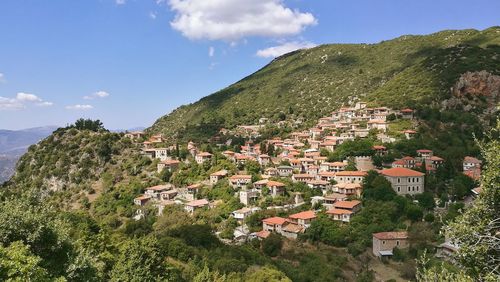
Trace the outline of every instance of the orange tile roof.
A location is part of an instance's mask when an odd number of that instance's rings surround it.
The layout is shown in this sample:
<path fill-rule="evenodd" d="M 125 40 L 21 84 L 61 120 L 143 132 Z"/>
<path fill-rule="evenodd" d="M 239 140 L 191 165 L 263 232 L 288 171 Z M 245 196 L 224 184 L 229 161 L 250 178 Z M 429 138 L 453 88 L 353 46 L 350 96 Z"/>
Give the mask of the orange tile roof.
<path fill-rule="evenodd" d="M 285 223 L 286 221 L 286 219 L 281 217 L 270 217 L 272 218 L 268 218 L 261 220 L 265 223 L 271 225 L 281 225 Z"/>
<path fill-rule="evenodd" d="M 244 179 L 251 179 L 252 176 L 250 175 L 234 175 L 230 177 L 231 180 Z"/>
<path fill-rule="evenodd" d="M 377 145 L 373 146 L 373 149 L 376 150 L 384 150 L 387 148 L 384 146 L 380 145 Z"/>
<path fill-rule="evenodd" d="M 340 209 L 335 208 L 331 209 L 325 212 L 328 214 L 335 214 L 339 215 L 344 214 L 353 214 L 353 212 L 345 209 Z"/>
<path fill-rule="evenodd" d="M 294 219 L 302 219 L 304 220 L 316 218 L 315 212 L 311 210 L 307 211 L 305 211 L 290 215 L 289 218 Z"/>
<path fill-rule="evenodd" d="M 146 188 L 146 190 L 152 190 L 157 191 L 169 189 L 171 187 L 168 185 L 157 185 L 155 186 L 154 186 Z"/>
<path fill-rule="evenodd" d="M 201 200 L 196 200 L 186 203 L 187 206 L 197 207 L 204 206 L 209 204 L 208 200 L 204 199 L 199 199 Z"/>
<path fill-rule="evenodd" d="M 207 157 L 212 156 L 212 154 L 207 152 L 199 152 L 201 153 L 197 154 L 198 156 Z"/>
<path fill-rule="evenodd" d="M 271 181 L 271 180 L 267 182 L 267 186 L 272 187 L 272 186 L 283 187 L 285 186 L 285 184 L 277 181 Z"/>
<path fill-rule="evenodd" d="M 225 176 L 229 173 L 225 170 L 221 170 L 216 172 L 215 172 L 210 175 L 211 176 Z"/>
<path fill-rule="evenodd" d="M 408 233 L 405 231 L 401 231 L 403 232 L 381 232 L 372 234 L 373 236 L 374 237 L 381 240 L 386 240 L 403 239 L 407 239 L 408 237 Z"/>
<path fill-rule="evenodd" d="M 422 176 L 426 175 L 424 173 L 413 170 L 406 168 L 392 168 L 388 169 L 385 169 L 380 172 L 382 174 L 386 176 L 395 177 L 415 177 Z"/>
<path fill-rule="evenodd" d="M 257 236 L 257 237 L 265 239 L 266 238 L 272 233 L 266 230 L 262 230 L 260 231 L 256 233 L 255 232 L 255 236 Z"/>
<path fill-rule="evenodd" d="M 420 149 L 415 152 L 422 153 L 432 153 L 433 151 L 432 150 L 424 149 Z"/>
<path fill-rule="evenodd" d="M 352 209 L 356 206 L 360 204 L 361 204 L 361 202 L 357 200 L 353 200 L 351 201 L 339 201 L 334 203 L 333 205 L 335 208 Z"/>
<path fill-rule="evenodd" d="M 361 171 L 342 171 L 335 174 L 338 176 L 363 176 L 363 177 L 367 175 L 367 172 Z"/>

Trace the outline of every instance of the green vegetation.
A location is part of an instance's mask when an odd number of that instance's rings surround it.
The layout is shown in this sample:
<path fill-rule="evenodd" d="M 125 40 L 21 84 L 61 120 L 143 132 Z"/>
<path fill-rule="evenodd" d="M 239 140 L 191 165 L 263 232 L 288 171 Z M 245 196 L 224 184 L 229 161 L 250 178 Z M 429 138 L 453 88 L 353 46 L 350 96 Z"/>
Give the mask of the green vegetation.
<path fill-rule="evenodd" d="M 354 98 L 369 101 L 374 105 L 383 105 L 398 109 L 403 107 L 420 108 L 435 105 L 451 95 L 449 90 L 461 75 L 467 71 L 485 70 L 497 75 L 500 74 L 500 52 L 498 32 L 499 27 L 494 27 L 481 31 L 472 30 L 444 31 L 424 36 L 405 36 L 375 44 L 344 44 L 322 45 L 312 49 L 296 51 L 277 58 L 257 72 L 222 90 L 204 98 L 195 103 L 180 107 L 170 114 L 159 119 L 149 131 L 160 132 L 175 139 L 190 140 L 205 140 L 217 133 L 220 128 L 231 128 L 243 124 L 254 124 L 262 117 L 267 117 L 272 122 L 302 118 L 305 122 L 303 126 L 309 126 L 319 118 L 328 114 L 334 109 Z"/>

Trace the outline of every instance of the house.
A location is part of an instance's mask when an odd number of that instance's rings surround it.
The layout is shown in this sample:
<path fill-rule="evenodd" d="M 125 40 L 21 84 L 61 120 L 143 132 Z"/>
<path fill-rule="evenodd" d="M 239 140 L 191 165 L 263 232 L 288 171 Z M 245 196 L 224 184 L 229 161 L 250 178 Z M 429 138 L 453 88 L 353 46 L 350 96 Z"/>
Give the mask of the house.
<path fill-rule="evenodd" d="M 403 119 L 413 119 L 413 110 L 408 108 L 404 109 L 403 108 L 400 112 L 401 115 Z"/>
<path fill-rule="evenodd" d="M 475 168 L 481 168 L 482 161 L 481 161 L 476 158 L 468 156 L 466 156 L 463 161 L 463 171 L 467 171 L 472 169 Z"/>
<path fill-rule="evenodd" d="M 319 180 L 314 179 L 314 180 L 307 181 L 306 184 L 312 189 L 318 189 L 322 191 L 324 193 L 329 189 L 331 185 L 329 181 L 323 180 L 317 179 Z"/>
<path fill-rule="evenodd" d="M 423 159 L 428 159 L 432 157 L 433 156 L 433 152 L 432 150 L 424 149 L 420 149 L 416 151 L 418 156 Z"/>
<path fill-rule="evenodd" d="M 414 158 L 410 156 L 406 156 L 402 158 L 394 161 L 391 166 L 394 168 L 413 168 L 417 166 L 417 160 Z"/>
<path fill-rule="evenodd" d="M 345 194 L 343 195 L 349 196 L 353 195 L 358 197 L 361 196 L 362 189 L 362 185 L 359 183 L 337 183 L 334 187 L 334 191 L 340 194 Z"/>
<path fill-rule="evenodd" d="M 240 202 L 246 206 L 255 203 L 259 196 L 259 191 L 255 190 L 243 190 L 239 192 Z"/>
<path fill-rule="evenodd" d="M 440 167 L 444 164 L 444 159 L 441 158 L 437 156 L 431 156 L 430 158 L 426 159 L 425 158 L 426 170 L 429 171 L 433 171 Z"/>
<path fill-rule="evenodd" d="M 135 140 L 140 139 L 144 137 L 144 132 L 140 131 L 132 131 L 134 132 L 129 132 L 125 133 L 125 135 L 124 136 L 132 140 Z"/>
<path fill-rule="evenodd" d="M 195 160 L 198 164 L 202 164 L 207 161 L 210 161 L 212 157 L 212 154 L 207 152 L 201 152 L 197 154 L 196 153 Z"/>
<path fill-rule="evenodd" d="M 297 224 L 305 229 L 309 227 L 312 221 L 316 218 L 316 213 L 312 210 L 307 210 L 309 211 L 305 211 L 290 215 L 289 218 L 290 221 Z"/>
<path fill-rule="evenodd" d="M 401 232 L 381 232 L 372 234 L 373 240 L 373 254 L 379 258 L 387 256 L 393 256 L 393 248 L 406 248 L 409 246 L 408 241 L 408 233 L 405 231 Z"/>
<path fill-rule="evenodd" d="M 145 206 L 151 198 L 150 196 L 146 195 L 142 195 L 137 197 L 134 199 L 134 204 L 140 206 Z"/>
<path fill-rule="evenodd" d="M 387 148 L 385 146 L 379 145 L 374 145 L 372 148 L 375 152 L 376 155 L 382 156 L 387 154 Z"/>
<path fill-rule="evenodd" d="M 262 220 L 263 224 L 263 230 L 267 230 L 265 231 L 280 233 L 281 235 L 281 230 L 283 225 L 286 221 L 286 219 L 281 217 L 270 217 L 272 218 L 267 218 Z"/>
<path fill-rule="evenodd" d="M 299 234 L 304 232 L 306 228 L 294 222 L 292 222 L 286 221 L 282 226 L 281 231 L 281 235 L 289 239 L 295 240 L 297 239 Z"/>
<path fill-rule="evenodd" d="M 144 148 L 142 152 L 143 154 L 152 159 L 159 159 L 162 161 L 167 160 L 168 158 L 168 149 L 166 148 Z"/>
<path fill-rule="evenodd" d="M 151 198 L 156 199 L 160 199 L 160 193 L 171 189 L 171 185 L 155 185 L 157 186 L 150 187 L 145 189 L 145 195 L 150 197 Z"/>
<path fill-rule="evenodd" d="M 274 176 L 278 176 L 278 171 L 277 169 L 273 167 L 268 167 L 270 168 L 266 168 L 264 172 L 264 175 L 270 176 L 270 177 Z"/>
<path fill-rule="evenodd" d="M 314 175 L 308 174 L 293 174 L 292 177 L 292 181 L 297 182 L 302 182 L 307 183 L 307 182 L 315 179 L 316 177 Z"/>
<path fill-rule="evenodd" d="M 424 192 L 424 173 L 406 168 L 392 168 L 388 169 L 385 169 L 379 172 L 390 182 L 393 189 L 398 195 L 410 195 L 419 194 Z"/>
<path fill-rule="evenodd" d="M 269 189 L 271 196 L 274 197 L 285 194 L 284 193 L 285 187 L 286 185 L 283 183 L 277 181 L 273 181 L 269 180 L 266 184 Z"/>
<path fill-rule="evenodd" d="M 230 185 L 234 188 L 241 188 L 251 183 L 252 176 L 250 175 L 234 175 L 230 177 L 229 180 Z"/>
<path fill-rule="evenodd" d="M 169 190 L 160 192 L 160 200 L 163 201 L 170 201 L 174 199 L 177 196 L 178 192 L 176 189 L 171 189 L 173 190 Z"/>
<path fill-rule="evenodd" d="M 270 163 L 271 159 L 269 155 L 265 154 L 262 154 L 258 156 L 258 161 L 261 166 L 266 166 Z"/>
<path fill-rule="evenodd" d="M 278 166 L 277 169 L 278 175 L 281 177 L 287 177 L 292 175 L 293 173 L 293 168 L 290 166 Z"/>
<path fill-rule="evenodd" d="M 412 130 L 406 130 L 404 131 L 403 132 L 403 133 L 407 139 L 410 139 L 414 137 L 417 133 L 416 131 Z"/>
<path fill-rule="evenodd" d="M 180 163 L 180 161 L 176 160 L 166 160 L 159 162 L 157 165 L 157 172 L 160 173 L 165 169 L 166 169 L 171 172 L 172 172 L 177 169 Z"/>
<path fill-rule="evenodd" d="M 336 221 L 349 222 L 353 212 L 346 209 L 341 209 L 333 208 L 326 211 L 326 213 L 332 220 Z"/>
<path fill-rule="evenodd" d="M 363 182 L 364 178 L 367 174 L 367 172 L 361 171 L 342 171 L 337 173 L 336 172 L 335 179 L 338 183 L 356 183 L 360 184 Z"/>
<path fill-rule="evenodd" d="M 318 178 L 325 181 L 332 181 L 330 180 L 335 179 L 336 173 L 337 172 L 333 172 L 325 171 L 323 172 L 319 172 L 318 174 Z"/>
<path fill-rule="evenodd" d="M 201 184 L 193 184 L 186 187 L 186 193 L 187 191 L 186 198 L 188 199 L 193 200 L 195 199 L 197 194 L 198 194 L 199 189 L 201 189 Z"/>
<path fill-rule="evenodd" d="M 348 210 L 354 213 L 358 212 L 361 208 L 361 202 L 357 200 L 352 200 L 350 201 L 337 201 L 333 204 L 333 208 L 340 209 Z"/>
<path fill-rule="evenodd" d="M 230 214 L 239 222 L 242 222 L 246 218 L 258 210 L 260 210 L 260 208 L 250 208 L 244 207 L 244 208 L 234 211 Z"/>
<path fill-rule="evenodd" d="M 387 124 L 388 123 L 384 120 L 378 119 L 374 119 L 376 120 L 372 120 L 368 121 L 367 126 L 367 127 L 369 130 L 374 129 L 384 132 L 386 132 L 388 127 Z"/>
<path fill-rule="evenodd" d="M 234 160 L 235 154 L 235 152 L 228 150 L 225 151 L 221 154 L 229 160 L 234 161 L 235 159 Z"/>
<path fill-rule="evenodd" d="M 228 175 L 228 171 L 226 170 L 222 170 L 215 172 L 211 174 L 210 175 L 210 183 L 213 185 L 215 185 L 218 181 L 222 179 Z"/>
<path fill-rule="evenodd" d="M 340 201 L 344 201 L 347 200 L 347 195 L 338 193 L 332 193 L 324 196 L 322 200 L 322 205 L 329 209 L 333 208 L 333 206 L 336 202 Z"/>
<path fill-rule="evenodd" d="M 195 210 L 209 206 L 209 204 L 208 200 L 204 199 L 199 199 L 201 200 L 197 200 L 191 201 L 185 204 L 185 207 L 184 207 L 187 212 L 191 214 L 194 213 Z"/>
<path fill-rule="evenodd" d="M 272 233 L 266 230 L 262 230 L 260 231 L 255 233 L 254 232 L 252 237 L 256 238 L 260 240 L 266 239 L 270 234 Z"/>

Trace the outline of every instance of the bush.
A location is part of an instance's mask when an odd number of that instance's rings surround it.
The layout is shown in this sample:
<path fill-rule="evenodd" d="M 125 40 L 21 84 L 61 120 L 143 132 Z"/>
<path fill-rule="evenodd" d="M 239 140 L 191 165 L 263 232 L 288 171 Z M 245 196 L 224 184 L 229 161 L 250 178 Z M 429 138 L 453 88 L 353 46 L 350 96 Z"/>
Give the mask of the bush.
<path fill-rule="evenodd" d="M 269 256 L 274 257 L 280 254 L 282 246 L 283 246 L 283 240 L 281 236 L 277 234 L 273 233 L 271 233 L 268 237 L 263 240 L 262 241 L 261 246 L 262 250 L 265 254 Z"/>

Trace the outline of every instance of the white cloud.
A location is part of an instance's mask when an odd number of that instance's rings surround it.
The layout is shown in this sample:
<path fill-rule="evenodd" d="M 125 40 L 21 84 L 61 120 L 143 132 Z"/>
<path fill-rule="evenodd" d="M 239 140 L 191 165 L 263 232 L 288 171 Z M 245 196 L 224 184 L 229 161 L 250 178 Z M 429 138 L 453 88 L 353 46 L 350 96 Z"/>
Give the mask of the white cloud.
<path fill-rule="evenodd" d="M 110 94 L 108 92 L 104 91 L 99 91 L 87 96 L 82 97 L 87 100 L 92 100 L 98 98 L 105 98 L 109 96 Z"/>
<path fill-rule="evenodd" d="M 17 100 L 12 98 L 8 98 L 0 96 L 0 110 L 15 110 L 24 109 L 25 107 L 25 105 L 21 103 L 21 102 Z"/>
<path fill-rule="evenodd" d="M 213 57 L 215 53 L 215 48 L 211 46 L 210 45 L 208 52 L 209 57 Z"/>
<path fill-rule="evenodd" d="M 37 106 L 51 106 L 54 104 L 51 102 L 47 102 L 35 95 L 21 92 L 16 94 L 15 98 L 8 98 L 0 96 L 0 110 L 16 110 L 25 109 L 28 104 L 34 104 Z"/>
<path fill-rule="evenodd" d="M 315 47 L 317 45 L 311 42 L 286 42 L 284 44 L 267 48 L 265 49 L 258 50 L 256 54 L 259 57 L 268 58 L 272 58 L 277 57 L 290 52 L 300 49 L 306 49 Z"/>
<path fill-rule="evenodd" d="M 309 13 L 303 13 L 297 10 L 293 10 L 285 6 L 282 0 L 173 0 L 169 0 L 169 6 L 176 14 L 174 19 L 171 23 L 172 28 L 180 32 L 186 37 L 192 39 L 201 39 L 235 41 L 248 36 L 279 37 L 294 35 L 298 34 L 308 26 L 318 23 L 313 15 Z"/>
<path fill-rule="evenodd" d="M 150 12 L 149 15 L 150 18 L 154 20 L 157 18 L 157 14 L 154 12 Z"/>
<path fill-rule="evenodd" d="M 115 3 L 118 5 L 124 5 L 126 2 L 126 0 L 115 0 Z"/>
<path fill-rule="evenodd" d="M 70 105 L 65 107 L 66 109 L 71 110 L 88 110 L 93 109 L 93 107 L 92 105 L 84 104 L 85 105 L 79 104 L 75 104 L 77 105 Z"/>
<path fill-rule="evenodd" d="M 16 98 L 18 101 L 25 102 L 40 102 L 43 100 L 33 94 L 26 93 L 20 92 L 21 93 L 17 93 Z"/>
<path fill-rule="evenodd" d="M 45 107 L 52 106 L 55 104 L 53 102 L 49 102 L 45 101 L 43 102 L 37 103 L 36 105 L 41 107 Z"/>

